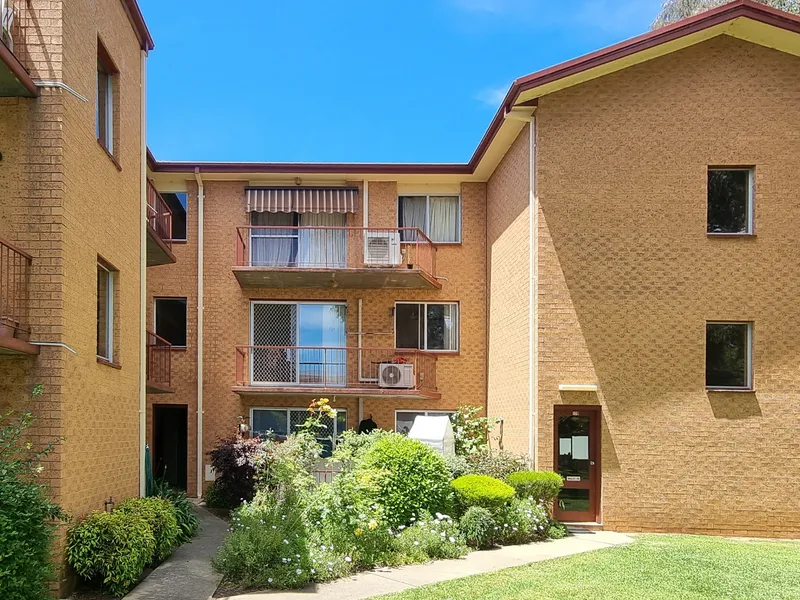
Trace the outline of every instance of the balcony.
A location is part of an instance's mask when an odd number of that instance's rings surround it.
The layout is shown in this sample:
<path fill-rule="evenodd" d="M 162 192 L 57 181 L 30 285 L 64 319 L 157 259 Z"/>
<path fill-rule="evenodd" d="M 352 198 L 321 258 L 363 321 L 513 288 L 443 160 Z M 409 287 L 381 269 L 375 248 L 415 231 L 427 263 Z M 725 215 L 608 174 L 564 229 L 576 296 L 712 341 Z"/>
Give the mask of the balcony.
<path fill-rule="evenodd" d="M 22 41 L 23 24 L 22 19 L 28 16 L 25 0 L 0 0 L 0 97 L 38 97 L 38 89 L 28 72 L 15 53 L 15 46 L 19 46 Z"/>
<path fill-rule="evenodd" d="M 243 288 L 346 288 L 355 289 L 378 288 L 420 289 L 441 289 L 441 284 L 436 277 L 436 245 L 418 228 L 300 227 L 251 226 L 237 228 L 236 245 L 236 261 L 232 271 Z"/>
<path fill-rule="evenodd" d="M 412 399 L 439 399 L 441 395 L 436 388 L 436 354 L 413 349 L 305 347 L 291 346 L 237 346 L 236 351 L 236 384 L 232 391 L 244 395 L 307 396 L 396 397 Z"/>
<path fill-rule="evenodd" d="M 0 354 L 29 355 L 35 355 L 39 353 L 39 347 L 28 343 L 30 332 L 28 317 L 29 305 L 28 300 L 30 271 L 32 260 L 31 256 L 7 241 L 0 239 Z"/>
<path fill-rule="evenodd" d="M 152 332 L 147 331 L 146 378 L 146 392 L 149 394 L 155 394 L 174 393 L 171 383 L 171 355 L 172 347 L 170 343 Z"/>
<path fill-rule="evenodd" d="M 148 217 L 147 230 L 147 267 L 175 263 L 176 259 L 172 251 L 172 212 L 166 202 L 149 180 L 147 186 Z"/>

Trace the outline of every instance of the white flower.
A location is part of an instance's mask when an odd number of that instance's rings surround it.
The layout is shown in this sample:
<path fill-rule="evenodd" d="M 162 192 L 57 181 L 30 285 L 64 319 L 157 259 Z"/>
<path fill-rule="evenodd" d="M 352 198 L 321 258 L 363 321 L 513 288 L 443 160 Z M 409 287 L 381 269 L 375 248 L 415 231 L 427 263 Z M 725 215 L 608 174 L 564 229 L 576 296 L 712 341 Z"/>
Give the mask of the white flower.
<path fill-rule="evenodd" d="M 273 582 L 273 578 L 269 577 L 271 578 L 268 578 L 268 583 L 272 583 Z"/>
<path fill-rule="evenodd" d="M 456 541 L 457 540 L 453 537 L 449 537 L 449 541 L 452 543 L 455 543 Z"/>
<path fill-rule="evenodd" d="M 311 574 L 315 574 L 316 573 L 315 569 L 311 568 L 310 571 Z"/>
<path fill-rule="evenodd" d="M 298 575 L 302 573 L 302 570 L 298 568 L 297 570 L 296 568 L 296 572 Z"/>
<path fill-rule="evenodd" d="M 345 561 L 349 563 L 352 562 L 352 558 L 349 556 L 345 556 Z"/>
<path fill-rule="evenodd" d="M 295 555 L 299 560 L 300 556 L 299 554 L 298 554 Z"/>
<path fill-rule="evenodd" d="M 419 541 L 415 540 L 414 539 L 413 545 L 417 546 L 419 545 Z"/>
<path fill-rule="evenodd" d="M 286 539 L 285 540 L 284 538 L 283 543 L 287 545 L 289 544 L 289 541 Z"/>
<path fill-rule="evenodd" d="M 400 530 L 404 530 L 406 527 L 405 525 L 401 525 L 397 528 Z"/>

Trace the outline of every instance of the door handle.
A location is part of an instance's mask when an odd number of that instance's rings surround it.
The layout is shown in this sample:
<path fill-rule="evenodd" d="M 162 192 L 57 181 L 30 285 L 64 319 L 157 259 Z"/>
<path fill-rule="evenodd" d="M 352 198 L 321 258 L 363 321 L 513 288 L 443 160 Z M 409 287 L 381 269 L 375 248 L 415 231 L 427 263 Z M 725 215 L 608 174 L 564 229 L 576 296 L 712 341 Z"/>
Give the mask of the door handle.
<path fill-rule="evenodd" d="M 590 466 L 595 466 L 595 461 L 590 461 Z"/>

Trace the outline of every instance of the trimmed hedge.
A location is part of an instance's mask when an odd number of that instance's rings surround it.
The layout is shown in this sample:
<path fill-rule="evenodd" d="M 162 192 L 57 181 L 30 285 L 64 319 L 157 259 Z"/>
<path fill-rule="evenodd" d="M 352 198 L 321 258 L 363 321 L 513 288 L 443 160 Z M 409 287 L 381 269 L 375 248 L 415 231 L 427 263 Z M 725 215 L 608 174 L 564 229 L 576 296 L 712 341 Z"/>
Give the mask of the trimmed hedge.
<path fill-rule="evenodd" d="M 176 509 L 170 501 L 162 498 L 152 497 L 148 498 L 131 498 L 124 501 L 116 510 L 121 513 L 139 516 L 146 521 L 153 531 L 155 542 L 155 547 L 151 562 L 156 563 L 162 561 L 170 555 L 179 538 L 180 534 L 176 517 Z"/>
<path fill-rule="evenodd" d="M 515 489 L 518 496 L 525 498 L 529 498 L 549 504 L 553 502 L 557 497 L 562 487 L 564 482 L 561 476 L 555 472 L 545 471 L 524 471 L 510 474 L 507 478 L 507 483 Z"/>
<path fill-rule="evenodd" d="M 515 491 L 511 486 L 497 479 L 488 476 L 471 474 L 460 477 L 451 482 L 458 506 L 461 511 L 466 511 L 469 507 L 478 506 L 491 510 L 501 507 L 514 497 Z"/>

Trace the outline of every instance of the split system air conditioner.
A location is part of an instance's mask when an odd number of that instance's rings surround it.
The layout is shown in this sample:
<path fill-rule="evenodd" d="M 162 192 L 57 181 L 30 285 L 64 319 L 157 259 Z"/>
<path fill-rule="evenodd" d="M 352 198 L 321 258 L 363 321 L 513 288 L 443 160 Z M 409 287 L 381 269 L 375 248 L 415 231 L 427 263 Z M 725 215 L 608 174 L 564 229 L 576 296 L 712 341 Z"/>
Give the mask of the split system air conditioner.
<path fill-rule="evenodd" d="M 366 265 L 379 266 L 398 266 L 402 261 L 400 243 L 400 236 L 399 232 L 385 231 L 367 231 L 365 236 L 364 261 Z"/>
<path fill-rule="evenodd" d="M 379 365 L 379 387 L 384 388 L 397 388 L 410 389 L 415 387 L 415 378 L 414 365 L 406 363 L 404 364 L 384 363 Z"/>

